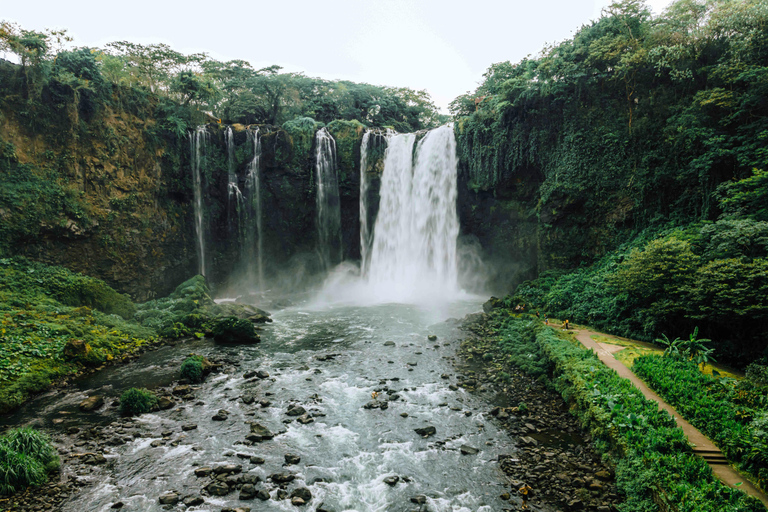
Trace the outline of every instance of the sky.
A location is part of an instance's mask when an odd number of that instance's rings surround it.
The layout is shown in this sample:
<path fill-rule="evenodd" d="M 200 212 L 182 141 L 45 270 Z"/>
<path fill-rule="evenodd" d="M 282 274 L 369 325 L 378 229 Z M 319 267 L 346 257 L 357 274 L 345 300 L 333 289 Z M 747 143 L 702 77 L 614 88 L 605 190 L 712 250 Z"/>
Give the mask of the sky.
<path fill-rule="evenodd" d="M 610 0 L 284 0 L 256 0 L 233 2 L 158 0 L 134 0 L 130 2 L 106 2 L 102 0 L 53 0 L 2 1 L 0 20 L 16 22 L 27 30 L 67 29 L 74 46 L 102 47 L 109 42 L 123 40 L 144 44 L 164 43 L 183 53 L 205 52 L 217 60 L 241 59 L 250 62 L 256 69 L 277 64 L 290 71 L 327 79 L 341 79 L 380 85 L 426 89 L 443 112 L 454 98 L 476 88 L 487 68 L 493 63 L 507 61 L 517 62 L 529 55 L 535 56 L 548 44 L 556 43 L 572 37 L 579 27 L 599 18 L 601 9 L 610 4 Z M 655 14 L 660 14 L 672 0 L 645 0 Z"/>

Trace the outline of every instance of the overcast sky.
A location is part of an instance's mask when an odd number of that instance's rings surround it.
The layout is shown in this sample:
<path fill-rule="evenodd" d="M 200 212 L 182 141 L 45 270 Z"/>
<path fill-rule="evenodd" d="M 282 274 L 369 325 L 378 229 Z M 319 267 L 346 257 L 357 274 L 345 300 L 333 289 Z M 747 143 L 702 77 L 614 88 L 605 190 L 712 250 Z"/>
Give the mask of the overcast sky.
<path fill-rule="evenodd" d="M 65 28 L 73 38 L 75 46 L 101 47 L 110 41 L 125 40 L 144 44 L 165 43 L 182 53 L 205 52 L 217 60 L 243 59 L 259 68 L 278 63 L 288 71 L 302 71 L 309 76 L 427 90 L 444 112 L 451 99 L 476 87 L 490 64 L 508 60 L 516 62 L 528 55 L 536 55 L 547 44 L 570 38 L 579 27 L 596 19 L 611 0 L 293 0 L 209 1 L 134 0 L 130 2 L 107 2 L 103 0 L 3 0 L 0 19 L 16 22 L 26 29 Z M 655 14 L 659 14 L 672 0 L 646 0 Z"/>

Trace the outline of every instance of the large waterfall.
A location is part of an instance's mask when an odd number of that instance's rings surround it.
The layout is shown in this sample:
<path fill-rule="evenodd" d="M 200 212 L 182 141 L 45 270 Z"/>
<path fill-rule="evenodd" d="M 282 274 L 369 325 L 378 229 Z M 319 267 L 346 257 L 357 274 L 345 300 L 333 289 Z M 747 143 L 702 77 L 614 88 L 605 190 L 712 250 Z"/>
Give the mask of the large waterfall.
<path fill-rule="evenodd" d="M 316 132 L 316 151 L 315 176 L 317 192 L 316 199 L 317 214 L 316 221 L 318 238 L 317 249 L 323 269 L 327 271 L 342 260 L 341 220 L 336 160 L 336 142 L 324 127 Z"/>
<path fill-rule="evenodd" d="M 263 248 L 262 229 L 261 184 L 261 141 L 258 127 L 247 132 L 249 140 L 253 142 L 253 158 L 247 168 L 245 179 L 245 197 L 247 201 L 244 243 L 241 253 L 241 258 L 246 266 L 249 283 L 255 284 L 259 290 L 264 288 Z"/>
<path fill-rule="evenodd" d="M 227 167 L 228 173 L 228 207 L 227 212 L 228 216 L 227 220 L 230 237 L 235 233 L 238 244 L 241 249 L 244 245 L 245 234 L 244 209 L 244 197 L 238 185 L 238 180 L 235 168 L 234 137 L 232 128 L 228 126 L 226 130 Z"/>
<path fill-rule="evenodd" d="M 205 228 L 204 223 L 204 215 L 202 193 L 202 174 L 209 136 L 205 126 L 198 126 L 195 131 L 190 133 L 191 165 L 193 173 L 194 215 L 196 235 L 197 239 L 196 250 L 198 258 L 198 273 L 206 276 Z"/>
<path fill-rule="evenodd" d="M 416 138 L 415 134 L 402 134 L 390 138 L 386 152 L 381 186 L 379 211 L 375 222 L 369 268 L 365 276 L 376 294 L 382 299 L 399 300 L 408 299 L 417 295 L 452 294 L 458 291 L 457 276 L 457 241 L 459 225 L 456 207 L 457 193 L 457 169 L 456 146 L 453 129 L 447 125 L 428 132 L 416 145 L 415 158 L 413 148 Z"/>

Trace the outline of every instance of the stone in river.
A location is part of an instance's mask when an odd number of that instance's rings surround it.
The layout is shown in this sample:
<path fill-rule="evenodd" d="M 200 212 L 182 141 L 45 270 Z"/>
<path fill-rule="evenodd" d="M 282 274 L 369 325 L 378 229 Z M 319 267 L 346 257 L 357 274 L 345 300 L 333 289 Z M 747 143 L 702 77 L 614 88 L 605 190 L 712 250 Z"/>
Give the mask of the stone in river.
<path fill-rule="evenodd" d="M 460 448 L 460 452 L 464 455 L 473 455 L 478 454 L 479 450 L 473 447 L 466 445 L 462 445 Z"/>
<path fill-rule="evenodd" d="M 428 437 L 434 435 L 436 432 L 436 428 L 433 426 L 429 426 L 427 427 L 426 427 L 414 429 L 415 432 L 420 435 L 424 437 Z"/>
<path fill-rule="evenodd" d="M 99 395 L 94 395 L 80 402 L 79 407 L 82 411 L 87 412 L 91 412 L 96 410 L 103 406 L 104 402 L 104 398 Z"/>
<path fill-rule="evenodd" d="M 175 505 L 181 499 L 178 493 L 171 491 L 162 494 L 159 498 L 159 503 L 165 505 Z"/>

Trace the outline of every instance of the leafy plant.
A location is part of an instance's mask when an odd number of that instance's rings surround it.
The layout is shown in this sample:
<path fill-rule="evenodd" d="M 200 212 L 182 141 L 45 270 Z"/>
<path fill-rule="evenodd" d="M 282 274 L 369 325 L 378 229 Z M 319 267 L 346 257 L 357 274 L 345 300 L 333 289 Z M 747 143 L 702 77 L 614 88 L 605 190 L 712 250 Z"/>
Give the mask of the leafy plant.
<path fill-rule="evenodd" d="M 193 383 L 197 383 L 202 382 L 204 378 L 203 365 L 204 357 L 195 355 L 189 357 L 182 363 L 180 371 L 181 377 L 182 379 L 186 379 Z"/>
<path fill-rule="evenodd" d="M 0 495 L 12 494 L 32 485 L 40 485 L 46 481 L 48 473 L 59 468 L 59 457 L 47 436 L 33 429 L 25 427 L 11 430 L 0 438 Z"/>
<path fill-rule="evenodd" d="M 148 413 L 156 406 L 158 400 L 155 394 L 145 389 L 131 388 L 122 393 L 120 400 L 120 410 L 122 415 L 129 416 L 133 416 Z"/>

